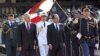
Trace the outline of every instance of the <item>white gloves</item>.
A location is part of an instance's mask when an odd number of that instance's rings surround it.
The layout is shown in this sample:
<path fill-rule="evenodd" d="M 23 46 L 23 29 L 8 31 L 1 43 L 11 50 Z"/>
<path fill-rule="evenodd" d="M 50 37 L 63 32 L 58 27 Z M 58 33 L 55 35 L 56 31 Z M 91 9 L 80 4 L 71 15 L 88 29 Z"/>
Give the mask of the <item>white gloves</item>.
<path fill-rule="evenodd" d="M 68 21 L 71 22 L 72 20 L 71 16 L 70 18 L 69 16 Z"/>
<path fill-rule="evenodd" d="M 95 46 L 98 50 L 99 47 L 99 44 L 95 44 Z"/>
<path fill-rule="evenodd" d="M 75 36 L 80 40 L 82 38 L 82 34 L 80 33 L 79 33 Z"/>
<path fill-rule="evenodd" d="M 0 44 L 1 47 L 5 48 L 5 44 Z"/>

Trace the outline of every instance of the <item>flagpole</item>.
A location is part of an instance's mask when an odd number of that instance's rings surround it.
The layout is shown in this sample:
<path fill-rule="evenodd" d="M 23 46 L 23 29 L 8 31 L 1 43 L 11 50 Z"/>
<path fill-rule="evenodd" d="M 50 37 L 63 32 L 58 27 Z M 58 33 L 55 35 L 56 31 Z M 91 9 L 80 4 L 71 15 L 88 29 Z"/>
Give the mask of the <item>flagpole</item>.
<path fill-rule="evenodd" d="M 55 0 L 55 4 L 56 2 L 57 4 L 64 14 L 68 17 L 64 10 L 62 8 L 56 0 Z M 68 29 L 72 29 L 68 26 L 67 24 Z"/>
<path fill-rule="evenodd" d="M 83 50 L 80 44 L 78 48 L 79 48 L 79 56 L 81 56 L 81 55 L 83 56 Z M 81 8 L 80 9 L 82 10 L 82 7 L 83 7 L 83 3 L 81 3 Z M 81 31 L 81 26 L 80 26 L 80 30 L 79 31 Z M 80 17 L 82 18 L 81 16 Z M 82 11 L 81 12 L 82 13 Z M 81 20 L 80 21 L 81 22 Z M 80 25 L 81 25 L 81 24 Z M 82 51 L 81 51 L 82 50 Z"/>
<path fill-rule="evenodd" d="M 53 0 L 54 3 L 56 0 Z"/>
<path fill-rule="evenodd" d="M 55 1 L 60 8 L 67 17 L 68 17 L 64 10 L 62 8 L 56 0 Z"/>

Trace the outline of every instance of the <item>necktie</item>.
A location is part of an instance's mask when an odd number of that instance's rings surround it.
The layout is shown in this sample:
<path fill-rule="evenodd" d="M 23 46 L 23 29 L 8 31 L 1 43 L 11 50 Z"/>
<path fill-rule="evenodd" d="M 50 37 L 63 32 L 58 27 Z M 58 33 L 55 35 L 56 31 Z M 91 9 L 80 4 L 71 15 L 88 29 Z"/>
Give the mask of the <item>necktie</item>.
<path fill-rule="evenodd" d="M 56 30 L 58 30 L 57 23 L 56 25 Z"/>
<path fill-rule="evenodd" d="M 45 21 L 44 23 L 44 28 L 45 26 Z"/>
<path fill-rule="evenodd" d="M 10 25 L 11 27 L 13 24 L 11 20 Z"/>
<path fill-rule="evenodd" d="M 30 30 L 29 25 L 29 23 L 27 23 L 27 30 Z"/>

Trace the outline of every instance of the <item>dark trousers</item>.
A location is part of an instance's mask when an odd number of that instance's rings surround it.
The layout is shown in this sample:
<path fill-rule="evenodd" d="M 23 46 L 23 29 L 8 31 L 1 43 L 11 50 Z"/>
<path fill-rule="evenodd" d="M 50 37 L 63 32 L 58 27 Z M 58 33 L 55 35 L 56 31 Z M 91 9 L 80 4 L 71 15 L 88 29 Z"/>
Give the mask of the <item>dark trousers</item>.
<path fill-rule="evenodd" d="M 66 45 L 66 56 L 71 56 L 71 48 L 70 44 L 68 45 Z"/>
<path fill-rule="evenodd" d="M 94 53 L 94 47 L 89 47 L 90 55 L 91 56 L 95 56 Z"/>
<path fill-rule="evenodd" d="M 67 36 L 66 39 L 66 56 L 71 56 L 71 47 L 72 49 L 71 44 L 71 38 L 70 34 L 65 35 Z"/>
<path fill-rule="evenodd" d="M 33 56 L 33 45 L 32 47 L 31 45 L 27 47 L 25 46 L 22 47 L 22 52 L 21 50 L 22 56 Z"/>
<path fill-rule="evenodd" d="M 79 41 L 75 36 L 72 40 L 72 56 L 79 56 Z"/>
<path fill-rule="evenodd" d="M 54 47 L 54 45 L 52 50 L 49 50 L 49 56 L 64 56 L 65 52 L 64 54 L 64 47 L 60 45 L 56 45 L 56 47 Z"/>
<path fill-rule="evenodd" d="M 83 56 L 90 56 L 88 55 L 93 56 L 94 56 L 94 47 L 90 46 L 89 40 L 83 40 L 81 44 L 81 45 L 83 52 Z"/>
<path fill-rule="evenodd" d="M 6 52 L 7 56 L 16 56 L 16 44 L 15 46 L 11 44 L 7 43 L 5 44 L 6 48 Z"/>
<path fill-rule="evenodd" d="M 100 48 L 100 40 L 99 42 L 99 50 Z M 99 35 L 99 41 L 100 39 L 100 33 Z"/>

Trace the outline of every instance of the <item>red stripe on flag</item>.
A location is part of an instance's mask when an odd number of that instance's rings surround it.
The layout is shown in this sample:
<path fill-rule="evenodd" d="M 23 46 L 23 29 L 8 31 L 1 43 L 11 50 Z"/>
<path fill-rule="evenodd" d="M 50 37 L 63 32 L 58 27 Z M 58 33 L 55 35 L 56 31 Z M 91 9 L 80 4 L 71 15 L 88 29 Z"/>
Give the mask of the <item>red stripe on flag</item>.
<path fill-rule="evenodd" d="M 41 17 L 39 16 L 37 16 L 31 19 L 32 24 L 33 23 L 36 23 L 40 21 L 41 21 Z"/>
<path fill-rule="evenodd" d="M 37 4 L 33 6 L 29 12 L 29 14 L 35 13 L 38 9 L 39 7 L 45 0 L 41 0 L 41 1 L 37 3 Z"/>

